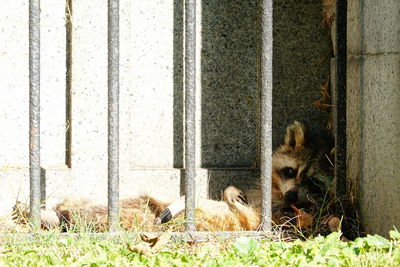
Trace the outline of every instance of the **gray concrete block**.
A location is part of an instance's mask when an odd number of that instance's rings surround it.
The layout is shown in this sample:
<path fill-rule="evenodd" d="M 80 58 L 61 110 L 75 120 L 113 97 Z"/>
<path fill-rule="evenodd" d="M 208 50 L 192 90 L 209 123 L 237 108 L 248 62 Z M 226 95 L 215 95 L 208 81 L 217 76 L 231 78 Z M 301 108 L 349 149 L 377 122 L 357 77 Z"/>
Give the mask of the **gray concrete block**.
<path fill-rule="evenodd" d="M 280 144 L 286 127 L 295 120 L 308 122 L 317 127 L 325 127 L 330 115 L 329 111 L 320 110 L 312 104 L 321 98 L 320 86 L 330 78 L 330 61 L 333 51 L 328 27 L 323 23 L 322 10 L 322 1 L 301 1 L 292 0 L 288 1 L 274 1 L 274 45 L 273 74 L 274 83 L 273 100 L 273 143 L 274 147 Z"/>
<path fill-rule="evenodd" d="M 257 109 L 258 93 L 257 86 L 257 44 L 258 40 L 257 21 L 257 1 L 238 1 L 203 1 L 202 8 L 203 21 L 202 32 L 202 41 L 203 47 L 201 60 L 202 120 L 201 132 L 202 136 L 202 167 L 251 167 L 257 165 L 257 126 L 258 122 Z M 273 128 L 273 143 L 275 148 L 280 143 L 287 125 L 295 120 L 307 121 L 319 127 L 324 127 L 329 117 L 329 112 L 321 111 L 312 104 L 321 98 L 320 86 L 330 77 L 330 60 L 332 53 L 332 47 L 329 35 L 329 29 L 323 24 L 322 11 L 322 2 L 318 0 L 308 1 L 293 1 L 275 1 L 274 6 L 274 56 Z"/>
<path fill-rule="evenodd" d="M 348 94 L 348 116 L 349 164 L 349 177 L 358 183 L 357 187 L 360 209 L 364 227 L 367 232 L 378 233 L 387 236 L 389 231 L 395 226 L 399 228 L 400 210 L 398 205 L 400 188 L 398 181 L 400 172 L 397 166 L 400 159 L 400 119 L 398 111 L 400 104 L 400 79 L 398 70 L 400 69 L 400 55 L 380 55 L 379 56 L 351 57 L 349 63 L 349 76 L 354 80 L 349 82 Z"/>
<path fill-rule="evenodd" d="M 225 0 L 221 1 L 202 1 L 202 42 L 201 65 L 201 85 L 201 122 L 201 161 L 203 167 L 247 167 L 255 165 L 256 157 L 256 150 L 257 94 L 257 1 Z"/>
<path fill-rule="evenodd" d="M 400 50 L 400 1 L 396 0 L 386 0 L 382 1 L 370 0 L 363 1 L 355 0 L 351 0 L 348 4 L 348 53 L 354 55 L 385 53 L 398 53 Z"/>

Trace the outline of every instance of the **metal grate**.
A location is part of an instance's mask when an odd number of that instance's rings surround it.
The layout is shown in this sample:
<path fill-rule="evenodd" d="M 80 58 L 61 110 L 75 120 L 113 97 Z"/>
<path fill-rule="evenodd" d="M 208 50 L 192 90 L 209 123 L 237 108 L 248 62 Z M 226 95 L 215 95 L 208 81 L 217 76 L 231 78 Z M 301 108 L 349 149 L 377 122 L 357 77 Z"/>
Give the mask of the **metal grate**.
<path fill-rule="evenodd" d="M 273 18 L 272 14 L 273 0 L 261 0 L 261 68 L 260 109 L 261 117 L 260 121 L 261 129 L 261 162 L 262 200 L 262 231 L 269 231 L 271 226 L 271 198 L 272 144 L 272 76 L 273 34 L 272 30 Z M 108 7 L 108 206 L 110 231 L 116 231 L 119 220 L 118 214 L 119 208 L 119 84 L 119 0 L 108 0 Z M 195 231 L 195 144 L 196 74 L 195 64 L 196 60 L 196 0 L 186 0 L 185 5 L 185 173 L 185 192 L 186 196 L 185 205 L 186 229 L 189 233 Z M 30 0 L 29 48 L 30 92 L 30 197 L 31 220 L 34 225 L 40 225 L 40 147 L 39 143 L 40 137 L 40 101 L 39 97 L 40 87 L 40 29 L 39 12 L 40 0 Z"/>

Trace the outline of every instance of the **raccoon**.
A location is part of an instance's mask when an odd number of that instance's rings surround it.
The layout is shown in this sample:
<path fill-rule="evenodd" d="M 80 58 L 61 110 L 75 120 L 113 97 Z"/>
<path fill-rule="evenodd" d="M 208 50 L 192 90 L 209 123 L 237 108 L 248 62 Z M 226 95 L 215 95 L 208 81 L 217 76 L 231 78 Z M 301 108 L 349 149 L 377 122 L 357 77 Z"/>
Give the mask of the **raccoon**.
<path fill-rule="evenodd" d="M 224 190 L 224 201 L 217 201 L 206 199 L 200 199 L 197 204 L 196 220 L 202 222 L 196 226 L 199 231 L 215 231 L 220 230 L 224 231 L 247 230 L 258 228 L 260 217 L 256 210 L 249 206 L 242 191 L 232 186 Z M 178 216 L 184 209 L 185 198 L 182 197 L 171 203 L 166 203 L 145 195 L 138 197 L 121 200 L 120 205 L 120 225 L 124 230 L 131 231 L 148 231 L 155 232 L 162 231 L 166 228 L 160 223 L 165 223 Z M 63 226 L 62 230 L 85 231 L 89 231 L 102 232 L 107 230 L 107 206 L 97 204 L 85 199 L 66 199 L 58 204 L 53 212 L 57 216 L 42 216 L 41 220 L 41 224 L 44 229 L 50 229 L 56 227 Z M 175 231 L 183 231 L 185 227 L 183 219 L 171 225 L 167 225 L 169 229 Z M 243 212 L 246 216 L 239 216 L 239 212 Z M 171 218 L 167 213 L 172 210 Z M 49 220 L 55 217 L 60 218 L 57 220 Z M 43 215 L 50 211 L 42 212 Z"/>
<path fill-rule="evenodd" d="M 230 186 L 223 191 L 223 200 L 219 201 L 207 199 L 199 199 L 196 203 L 196 219 L 197 223 L 196 227 L 198 231 L 206 230 L 211 231 L 221 230 L 219 231 L 257 230 L 260 225 L 261 219 L 258 207 L 250 205 L 245 194 L 239 189 L 233 186 Z M 185 208 L 185 198 L 184 196 L 173 202 L 157 216 L 154 222 L 157 225 L 163 224 L 168 222 L 183 212 Z"/>
<path fill-rule="evenodd" d="M 309 208 L 319 204 L 327 194 L 331 194 L 332 182 L 332 166 L 329 161 L 330 149 L 333 145 L 327 133 L 322 134 L 314 131 L 308 131 L 304 125 L 296 121 L 291 125 L 287 129 L 283 144 L 273 153 L 272 164 L 272 210 L 274 223 L 279 224 L 283 223 L 288 214 L 293 217 L 293 212 L 290 208 L 292 204 L 298 208 Z M 246 230 L 257 230 L 261 222 L 260 208 L 261 202 L 261 189 L 257 187 L 246 194 L 234 186 L 230 186 L 224 190 L 222 201 L 206 199 L 199 199 L 196 204 L 196 228 L 200 231 L 210 231 L 223 230 L 227 231 Z M 120 204 L 120 217 L 121 226 L 127 230 L 139 229 L 143 231 L 158 231 L 162 225 L 181 215 L 185 207 L 185 200 L 184 196 L 169 204 L 147 196 L 140 197 L 122 200 Z M 96 205 L 86 200 L 66 200 L 56 206 L 55 211 L 63 224 L 69 226 L 78 225 L 77 218 L 93 226 L 95 231 L 102 231 L 107 229 L 107 206 Z M 174 230 L 183 230 L 183 223 Z M 47 224 L 42 221 L 42 226 Z"/>
<path fill-rule="evenodd" d="M 333 165 L 331 160 L 334 149 L 333 140 L 330 136 L 327 131 L 315 131 L 307 130 L 303 123 L 295 122 L 287 128 L 283 144 L 274 152 L 272 160 L 272 203 L 273 211 L 276 211 L 289 208 L 292 205 L 302 208 L 306 208 L 322 200 L 326 194 L 333 195 Z"/>
<path fill-rule="evenodd" d="M 283 144 L 274 152 L 272 159 L 272 210 L 274 223 L 279 224 L 284 223 L 287 217 L 293 214 L 292 205 L 298 208 L 311 208 L 318 205 L 325 198 L 333 196 L 332 188 L 333 166 L 330 161 L 331 151 L 333 144 L 332 139 L 327 132 L 307 131 L 306 127 L 301 123 L 296 121 L 287 128 Z M 251 201 L 249 204 L 248 198 L 241 190 L 231 186 L 224 191 L 224 198 L 223 202 L 227 203 L 233 216 L 239 221 L 242 228 L 248 230 L 257 230 L 260 224 L 261 188 L 257 187 L 246 194 L 250 197 Z M 156 218 L 155 224 L 161 224 L 167 222 L 179 214 L 184 210 L 184 198 L 175 201 L 159 214 L 161 215 Z M 201 199 L 197 208 L 202 213 L 219 210 L 211 207 L 213 202 L 217 205 L 217 201 L 210 202 L 203 207 Z"/>

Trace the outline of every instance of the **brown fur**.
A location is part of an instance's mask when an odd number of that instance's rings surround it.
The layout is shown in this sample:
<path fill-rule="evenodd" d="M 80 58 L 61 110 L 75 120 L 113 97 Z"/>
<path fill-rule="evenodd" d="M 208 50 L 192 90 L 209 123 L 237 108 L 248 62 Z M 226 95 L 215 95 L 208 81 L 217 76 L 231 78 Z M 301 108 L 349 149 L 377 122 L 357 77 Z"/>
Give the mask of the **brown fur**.
<path fill-rule="evenodd" d="M 96 231 L 103 231 L 107 230 L 107 206 L 97 204 L 85 199 L 66 199 L 57 205 L 55 209 L 57 213 L 65 227 L 72 229 L 75 227 L 84 228 Z M 153 220 L 168 204 L 147 196 L 140 196 L 140 197 L 121 200 L 120 205 L 120 222 L 122 227 L 127 230 L 153 231 Z"/>
<path fill-rule="evenodd" d="M 278 210 L 289 208 L 290 204 L 300 207 L 306 206 L 316 201 L 320 201 L 321 195 L 328 189 L 330 189 L 330 182 L 332 182 L 332 167 L 329 160 L 331 150 L 333 146 L 328 137 L 326 141 L 316 134 L 307 131 L 304 125 L 298 122 L 294 122 L 287 130 L 284 143 L 274 152 L 272 166 L 273 209 Z M 290 191 L 298 193 L 298 200 L 292 203 L 288 202 L 285 198 L 285 194 Z M 288 167 L 294 171 L 294 177 L 285 177 Z"/>
<path fill-rule="evenodd" d="M 260 216 L 254 209 L 240 203 L 236 203 L 231 199 L 229 203 L 209 200 L 202 200 L 201 205 L 196 211 L 197 230 L 202 231 L 215 231 L 220 230 L 225 231 L 252 230 L 258 227 Z M 67 199 L 57 205 L 55 210 L 66 227 L 71 230 L 90 230 L 99 232 L 107 230 L 107 207 L 104 205 L 98 205 L 83 199 Z M 130 231 L 162 231 L 166 226 L 154 225 L 154 220 L 162 210 L 166 208 L 168 204 L 147 196 L 141 196 L 141 197 L 122 200 L 120 203 L 120 222 L 123 229 Z M 174 223 L 167 225 L 175 231 L 180 231 L 184 230 L 184 222 L 182 217 L 175 219 Z M 227 193 L 237 188 L 229 187 L 226 191 Z M 46 223 L 44 218 L 42 218 L 42 224 Z"/>
<path fill-rule="evenodd" d="M 313 183 L 315 174 L 324 173 L 321 162 L 321 158 L 325 158 L 327 150 L 322 148 L 321 144 L 308 134 L 303 124 L 296 122 L 287 128 L 287 132 L 284 139 L 284 143 L 274 152 L 272 164 L 272 196 L 273 220 L 277 225 L 285 222 L 287 214 L 293 216 L 292 212 L 285 211 L 293 204 L 298 207 L 304 207 L 321 200 L 321 193 Z M 224 192 L 224 201 L 200 200 L 196 213 L 197 231 L 211 231 L 222 230 L 226 231 L 249 230 L 258 230 L 261 221 L 260 210 L 260 202 L 261 193 L 259 188 L 248 193 L 252 200 L 248 205 L 246 196 L 237 188 L 230 186 Z M 154 225 L 154 219 L 171 203 L 164 203 L 148 196 L 143 196 L 136 198 L 125 199 L 120 202 L 120 221 L 123 229 L 138 231 L 161 231 L 166 226 Z M 75 200 L 67 199 L 56 206 L 56 211 L 64 224 L 72 228 L 78 224 L 89 225 L 94 231 L 103 231 L 107 229 L 107 206 L 97 205 L 86 200 Z M 184 230 L 183 217 L 176 218 L 169 226 L 176 231 Z M 290 202 L 284 197 L 287 192 L 295 192 L 298 200 Z M 288 175 L 293 177 L 284 177 Z"/>

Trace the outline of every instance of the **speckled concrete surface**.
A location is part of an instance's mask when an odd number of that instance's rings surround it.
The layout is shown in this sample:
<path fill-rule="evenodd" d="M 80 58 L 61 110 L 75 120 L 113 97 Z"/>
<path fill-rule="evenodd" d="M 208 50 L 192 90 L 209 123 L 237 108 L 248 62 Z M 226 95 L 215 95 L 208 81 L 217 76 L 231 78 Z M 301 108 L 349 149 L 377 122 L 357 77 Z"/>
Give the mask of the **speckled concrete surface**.
<path fill-rule="evenodd" d="M 362 221 L 366 231 L 372 233 L 379 233 L 387 236 L 389 230 L 393 229 L 393 225 L 399 228 L 400 210 L 398 206 L 400 189 L 399 182 L 400 173 L 397 166 L 400 159 L 399 149 L 400 145 L 400 121 L 398 111 L 400 104 L 399 88 L 400 84 L 399 72 L 400 66 L 400 55 L 380 55 L 378 56 L 363 56 L 351 57 L 349 64 L 349 77 L 354 78 L 356 82 L 349 82 L 349 104 L 356 103 L 355 105 L 348 105 L 348 127 L 349 131 L 348 138 L 349 178 L 353 185 L 352 192 L 358 199 Z"/>
<path fill-rule="evenodd" d="M 257 164 L 257 101 L 258 97 L 257 84 L 257 1 L 203 1 L 202 62 L 202 166 L 207 167 L 251 167 Z M 330 114 L 321 112 L 312 104 L 321 97 L 320 86 L 329 79 L 332 48 L 328 30 L 322 23 L 322 4 L 320 0 L 306 1 L 276 1 L 274 5 L 274 50 L 273 135 L 274 148 L 281 142 L 281 138 L 288 124 L 295 120 L 308 121 L 323 128 Z"/>
<path fill-rule="evenodd" d="M 256 157 L 256 143 L 257 79 L 257 16 L 256 1 L 225 1 L 202 1 L 203 15 L 202 21 L 203 25 L 202 37 L 203 47 L 201 61 L 202 78 L 201 82 L 202 92 L 202 151 L 201 158 L 203 167 L 247 167 L 255 165 Z"/>
<path fill-rule="evenodd" d="M 18 1 L 6 2 L 2 1 L 0 5 L 0 10 L 8 10 L 0 19 L 0 138 L 0 214 L 8 213 L 17 199 L 24 202 L 29 199 L 29 175 L 27 167 L 29 163 L 28 153 L 29 145 L 28 132 L 29 106 L 28 55 L 28 14 L 29 8 L 28 1 Z M 65 78 L 66 67 L 65 56 L 66 39 L 65 28 L 65 0 L 42 2 L 41 7 L 41 104 L 41 163 L 44 168 L 51 167 L 63 168 L 65 161 L 65 133 L 66 129 L 65 88 L 66 83 Z M 48 188 L 49 196 L 59 195 L 65 193 L 65 179 L 56 179 L 49 171 L 48 176 L 52 181 Z M 53 180 L 58 183 L 54 188 Z"/>
<path fill-rule="evenodd" d="M 121 105 L 120 152 L 121 196 L 148 191 L 171 198 L 180 194 L 179 187 L 182 183 L 179 168 L 183 167 L 183 75 L 182 71 L 183 33 L 183 0 L 151 1 L 137 1 L 121 0 Z M 54 5 L 54 13 L 48 13 L 43 5 L 43 37 L 50 40 L 42 42 L 43 54 L 43 118 L 42 131 L 44 140 L 42 150 L 46 173 L 47 195 L 56 198 L 63 194 L 105 199 L 107 180 L 107 1 L 90 0 L 73 2 L 72 31 L 71 118 L 66 118 L 65 95 L 65 56 L 64 5 Z M 250 184 L 256 180 L 255 174 L 242 176 L 241 168 L 257 167 L 257 127 L 258 76 L 257 72 L 258 30 L 257 1 L 226 0 L 218 1 L 203 0 L 197 2 L 197 83 L 198 87 L 197 124 L 197 152 L 196 167 L 201 168 L 232 168 L 217 174 L 199 168 L 198 181 L 198 194 L 214 196 L 228 184 Z M 322 5 L 320 0 L 295 1 L 274 1 L 274 147 L 278 144 L 286 126 L 295 119 L 312 121 L 315 125 L 324 126 L 327 116 L 313 107 L 313 102 L 320 98 L 320 86 L 329 76 L 329 63 L 331 48 L 328 30 L 322 23 Z M 6 48 L 0 64 L 6 64 L 1 86 L 7 87 L 1 98 L 1 127 L 8 130 L 0 133 L 1 140 L 11 140 L 0 150 L 0 166 L 27 167 L 27 126 L 27 84 L 27 53 L 19 51 L 27 51 L 27 6 L 23 4 L 14 9 L 15 17 L 3 17 L 4 23 L 13 27 L 0 26 L 6 34 L 0 36 L 15 40 L 15 46 L 4 40 L 0 45 Z M 14 171 L 0 169 L 1 181 L 8 183 L 18 176 L 26 185 L 27 169 Z M 71 143 L 66 142 L 65 129 L 71 126 Z M 66 166 L 65 149 L 70 153 L 71 166 Z M 13 184 L 13 195 L 16 188 Z"/>
<path fill-rule="evenodd" d="M 28 111 L 29 107 L 28 58 L 28 2 L 24 1 L 7 2 L 0 3 L 0 9 L 10 11 L 0 18 L 0 64 L 1 68 L 0 75 L 0 139 L 2 143 L 0 151 L 0 166 L 8 165 L 15 166 L 26 166 L 28 162 Z M 42 66 L 41 71 L 41 124 L 42 122 L 41 133 L 42 162 L 43 166 L 64 164 L 65 149 L 63 144 L 65 143 L 65 109 L 61 108 L 65 103 L 65 49 L 65 30 L 63 33 L 65 22 L 65 7 L 59 5 L 61 1 L 50 1 L 42 4 L 41 10 L 42 23 L 41 40 L 42 44 L 41 55 Z"/>
<path fill-rule="evenodd" d="M 302 1 L 291 0 L 289 1 L 276 1 L 274 8 L 274 66 L 273 119 L 274 140 L 273 141 L 274 147 L 281 142 L 281 138 L 286 127 L 290 123 L 294 120 L 299 120 L 304 121 L 316 126 L 324 127 L 329 118 L 329 114 L 319 110 L 312 104 L 321 98 L 320 86 L 330 78 L 330 60 L 332 56 L 332 46 L 328 28 L 322 23 L 322 4 L 320 0 Z"/>
<path fill-rule="evenodd" d="M 400 14 L 400 1 L 390 1 L 378 2 L 370 0 L 368 1 L 349 1 L 349 17 L 348 78 L 347 112 L 348 116 L 348 177 L 351 184 L 351 194 L 357 198 L 363 225 L 366 232 L 388 236 L 388 231 L 392 230 L 394 226 L 399 229 L 400 214 L 399 201 L 400 186 L 399 182 L 400 172 L 398 166 L 400 158 L 400 118 L 398 110 L 400 103 L 400 54 L 400 26 L 399 22 Z"/>
<path fill-rule="evenodd" d="M 348 43 L 348 50 L 350 54 L 355 55 L 369 54 L 398 52 L 400 45 L 400 29 L 399 24 L 400 18 L 399 5 L 399 1 L 395 0 L 377 1 L 372 0 L 358 1 L 349 1 L 348 14 L 348 36 L 350 36 Z"/>

